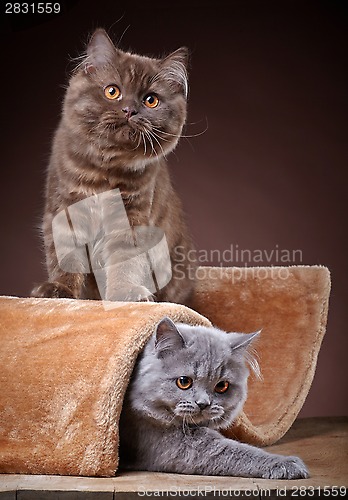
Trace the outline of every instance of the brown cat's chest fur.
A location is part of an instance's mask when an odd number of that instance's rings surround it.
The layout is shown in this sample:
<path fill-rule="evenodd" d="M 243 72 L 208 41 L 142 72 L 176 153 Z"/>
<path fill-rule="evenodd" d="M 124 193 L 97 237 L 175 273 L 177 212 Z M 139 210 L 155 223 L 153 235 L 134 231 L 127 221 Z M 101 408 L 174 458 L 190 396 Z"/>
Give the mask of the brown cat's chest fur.
<path fill-rule="evenodd" d="M 94 174 L 90 173 L 83 178 L 79 177 L 78 173 L 83 167 L 71 159 L 68 163 L 76 175 L 67 175 L 66 168 L 67 163 L 60 161 L 64 154 L 53 157 L 48 172 L 46 192 L 46 205 L 43 228 L 48 268 L 50 281 L 56 281 L 59 274 L 58 281 L 66 285 L 69 289 L 73 288 L 74 296 L 84 298 L 100 298 L 93 276 L 85 275 L 83 279 L 78 279 L 78 275 L 72 275 L 59 273 L 53 242 L 52 229 L 52 219 L 61 210 L 89 196 L 119 188 L 131 227 L 140 226 L 155 226 L 163 229 L 170 250 L 172 262 L 175 266 L 175 248 L 182 247 L 193 248 L 184 219 L 181 203 L 171 183 L 168 168 L 164 160 L 156 160 L 139 170 L 130 170 L 122 167 L 111 169 L 107 171 L 93 170 Z M 173 281 L 154 298 L 158 300 L 176 301 L 177 296 L 186 297 L 179 301 L 186 303 L 187 291 L 189 282 L 185 279 L 182 283 L 183 289 L 179 292 L 178 288 Z M 77 283 L 73 282 L 75 276 Z"/>
<path fill-rule="evenodd" d="M 60 151 L 60 146 L 53 156 L 48 172 L 46 192 L 46 214 L 49 218 L 63 208 L 69 206 L 90 196 L 114 189 L 119 189 L 122 197 L 129 221 L 132 226 L 143 225 L 158 226 L 167 229 L 171 226 L 174 230 L 165 233 L 172 243 L 183 228 L 180 222 L 182 210 L 180 201 L 172 186 L 167 165 L 164 159 L 156 160 L 136 169 L 121 165 L 116 165 L 112 168 L 106 169 L 91 163 L 88 159 L 72 157 L 65 158 L 66 151 Z M 178 225 L 177 231 L 172 227 L 173 223 Z"/>
<path fill-rule="evenodd" d="M 108 161 L 114 166 L 105 167 L 102 160 L 102 154 L 98 155 L 93 161 L 87 157 L 74 155 L 64 144 L 69 144 L 71 137 L 65 135 L 64 126 L 62 130 L 58 129 L 54 144 L 52 157 L 48 171 L 46 191 L 46 214 L 49 218 L 60 210 L 90 196 L 114 189 L 119 189 L 123 200 L 129 221 L 132 226 L 141 225 L 161 226 L 172 244 L 183 229 L 183 215 L 181 203 L 172 185 L 167 164 L 163 158 L 156 159 L 151 163 L 135 168 L 120 164 L 116 161 Z M 172 230 L 168 231 L 170 226 Z"/>

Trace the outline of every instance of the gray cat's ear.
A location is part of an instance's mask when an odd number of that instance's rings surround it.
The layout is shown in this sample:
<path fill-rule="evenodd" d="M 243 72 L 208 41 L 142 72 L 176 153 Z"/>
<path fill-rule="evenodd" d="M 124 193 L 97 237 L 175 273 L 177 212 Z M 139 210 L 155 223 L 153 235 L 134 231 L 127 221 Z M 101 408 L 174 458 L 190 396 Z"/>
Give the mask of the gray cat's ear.
<path fill-rule="evenodd" d="M 175 51 L 170 54 L 161 61 L 161 66 L 162 68 L 160 72 L 162 75 L 172 86 L 182 90 L 186 98 L 188 94 L 188 84 L 187 69 L 189 53 L 187 47 L 181 47 Z"/>
<path fill-rule="evenodd" d="M 98 28 L 93 34 L 91 38 L 87 47 L 87 57 L 85 63 L 85 72 L 91 73 L 95 71 L 95 69 L 100 68 L 109 64 L 113 61 L 117 50 L 109 37 L 104 29 Z"/>
<path fill-rule="evenodd" d="M 241 350 L 246 350 L 250 345 L 253 341 L 257 339 L 261 332 L 261 330 L 257 331 L 249 334 L 235 333 L 231 336 L 231 345 L 232 351 Z"/>
<path fill-rule="evenodd" d="M 158 324 L 156 328 L 155 343 L 155 348 L 157 352 L 161 355 L 165 355 L 171 352 L 176 350 L 181 349 L 185 346 L 185 342 L 182 336 L 171 319 L 165 316 Z"/>

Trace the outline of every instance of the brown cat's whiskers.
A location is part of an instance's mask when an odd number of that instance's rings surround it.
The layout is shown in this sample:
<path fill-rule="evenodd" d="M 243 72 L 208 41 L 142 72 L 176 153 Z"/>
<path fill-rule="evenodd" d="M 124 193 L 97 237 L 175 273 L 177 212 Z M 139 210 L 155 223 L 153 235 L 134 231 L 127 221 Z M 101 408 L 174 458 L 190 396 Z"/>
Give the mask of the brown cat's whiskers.
<path fill-rule="evenodd" d="M 150 155 L 151 157 L 154 152 L 155 157 L 156 156 L 158 156 L 153 144 L 153 140 L 152 142 L 151 136 L 149 132 L 150 131 L 144 131 L 144 133 L 147 138 L 148 139 L 151 146 L 151 153 Z"/>
<path fill-rule="evenodd" d="M 165 159 L 167 159 L 161 144 L 160 144 L 159 140 L 158 140 L 153 132 L 149 132 L 149 133 L 153 138 L 159 146 L 161 150 L 162 154 Z M 157 152 L 156 155 L 158 156 Z"/>
<path fill-rule="evenodd" d="M 140 132 L 141 135 L 143 139 L 144 147 L 144 157 L 146 154 L 147 149 L 146 146 L 146 142 L 145 137 L 143 132 Z"/>
<path fill-rule="evenodd" d="M 143 129 L 139 132 L 142 134 L 144 143 L 144 150 L 145 148 L 144 156 L 146 153 L 146 146 L 145 137 L 147 138 L 151 147 L 151 152 L 150 157 L 153 153 L 158 159 L 160 157 L 159 156 L 154 145 L 153 139 L 156 142 L 161 150 L 163 157 L 167 160 L 166 155 L 160 142 L 158 139 L 163 140 L 169 142 L 168 140 L 164 139 L 154 132 L 153 133 L 153 129 L 148 127 L 147 123 L 143 123 Z"/>
<path fill-rule="evenodd" d="M 142 138 L 141 131 L 136 131 L 136 132 L 138 135 L 138 139 L 137 143 L 134 148 L 128 149 L 128 151 L 134 151 L 138 149 L 142 141 Z"/>
<path fill-rule="evenodd" d="M 172 142 L 168 139 L 164 138 L 159 135 L 159 133 L 157 133 L 152 130 L 151 129 L 152 134 L 159 138 L 161 141 L 168 142 Z"/>
<path fill-rule="evenodd" d="M 208 123 L 206 127 L 203 131 L 202 131 L 196 134 L 189 135 L 173 134 L 169 133 L 155 127 L 153 127 L 154 130 L 159 133 L 169 136 L 178 138 L 179 137 L 188 138 L 192 138 L 197 137 L 204 134 L 208 129 Z"/>

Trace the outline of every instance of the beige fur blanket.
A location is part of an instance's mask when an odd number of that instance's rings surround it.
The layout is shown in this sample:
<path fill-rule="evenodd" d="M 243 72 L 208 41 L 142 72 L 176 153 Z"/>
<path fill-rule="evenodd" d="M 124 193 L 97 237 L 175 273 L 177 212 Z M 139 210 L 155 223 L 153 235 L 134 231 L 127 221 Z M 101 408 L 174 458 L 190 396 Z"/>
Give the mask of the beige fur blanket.
<path fill-rule="evenodd" d="M 166 315 L 176 321 L 206 325 L 213 324 L 229 331 L 251 332 L 263 328 L 257 346 L 263 381 L 250 379 L 248 400 L 237 422 L 226 434 L 259 445 L 269 444 L 277 440 L 288 430 L 302 406 L 311 384 L 326 323 L 330 285 L 330 277 L 327 268 L 298 266 L 286 268 L 199 268 L 197 288 L 192 306 L 194 310 L 179 305 L 164 303 L 118 303 L 114 309 L 105 310 L 101 302 L 66 299 L 0 298 L 0 472 L 100 476 L 114 476 L 118 465 L 118 425 L 123 399 L 136 358 L 159 320 Z"/>

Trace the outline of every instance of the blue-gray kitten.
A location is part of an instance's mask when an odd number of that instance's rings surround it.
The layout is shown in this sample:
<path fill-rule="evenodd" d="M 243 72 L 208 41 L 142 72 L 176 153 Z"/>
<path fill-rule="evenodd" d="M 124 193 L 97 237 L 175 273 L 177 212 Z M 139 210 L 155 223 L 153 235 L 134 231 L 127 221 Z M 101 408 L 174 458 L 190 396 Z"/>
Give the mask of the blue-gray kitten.
<path fill-rule="evenodd" d="M 215 328 L 194 327 L 183 324 L 175 324 L 165 317 L 157 326 L 156 331 L 147 344 L 137 363 L 126 395 L 120 423 L 120 466 L 129 469 L 205 475 L 224 475 L 278 479 L 291 479 L 308 477 L 306 466 L 298 457 L 275 455 L 258 448 L 226 438 L 217 431 L 229 427 L 240 412 L 247 396 L 248 360 L 248 348 L 257 334 L 226 333 Z"/>

